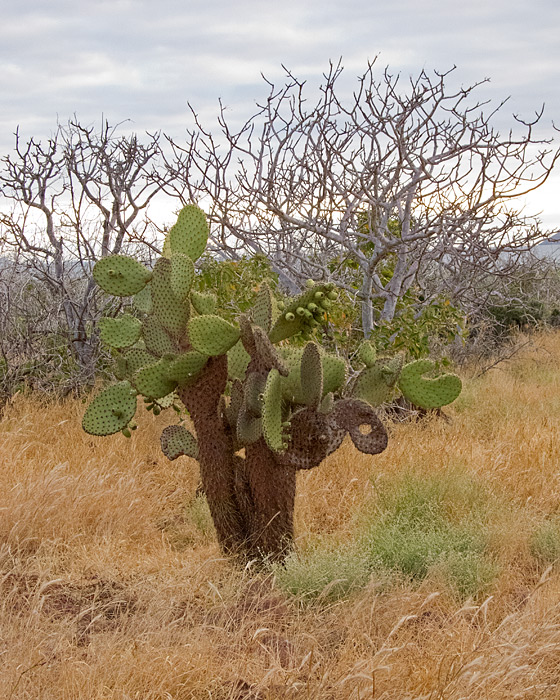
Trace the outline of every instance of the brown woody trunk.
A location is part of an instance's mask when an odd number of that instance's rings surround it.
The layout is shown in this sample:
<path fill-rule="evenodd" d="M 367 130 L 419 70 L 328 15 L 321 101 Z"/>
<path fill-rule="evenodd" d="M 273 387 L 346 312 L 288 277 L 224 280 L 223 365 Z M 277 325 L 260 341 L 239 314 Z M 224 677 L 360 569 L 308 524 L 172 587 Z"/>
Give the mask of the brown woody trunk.
<path fill-rule="evenodd" d="M 220 412 L 220 401 L 227 379 L 227 358 L 222 356 L 211 359 L 196 383 L 180 392 L 180 397 L 190 414 L 198 437 L 201 479 L 220 545 L 225 553 L 238 555 L 246 559 L 280 559 L 287 553 L 293 541 L 293 518 L 296 478 L 296 469 L 278 464 L 273 453 L 262 439 L 246 448 L 246 459 L 235 454 L 232 436 Z"/>

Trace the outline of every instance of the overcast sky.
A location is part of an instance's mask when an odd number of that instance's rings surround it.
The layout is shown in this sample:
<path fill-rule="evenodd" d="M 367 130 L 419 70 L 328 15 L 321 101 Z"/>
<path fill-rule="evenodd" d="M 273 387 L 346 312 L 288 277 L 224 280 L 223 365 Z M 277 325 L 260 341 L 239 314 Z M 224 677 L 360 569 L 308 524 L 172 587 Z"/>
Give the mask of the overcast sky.
<path fill-rule="evenodd" d="M 551 121 L 560 125 L 560 2 L 556 0 L 419 0 L 276 0 L 157 0 L 0 0 L 0 156 L 13 148 L 13 133 L 18 124 L 23 137 L 48 137 L 59 121 L 64 122 L 75 113 L 83 124 L 99 124 L 102 115 L 112 123 L 130 118 L 135 131 L 163 131 L 179 139 L 188 122 L 188 101 L 209 125 L 215 123 L 220 97 L 227 106 L 232 118 L 241 120 L 251 115 L 255 104 L 269 91 L 260 74 L 280 83 L 283 77 L 282 63 L 298 77 L 317 87 L 329 61 L 342 57 L 348 89 L 376 55 L 380 71 L 385 65 L 404 75 L 416 75 L 423 69 L 444 71 L 456 65 L 453 81 L 466 85 L 488 77 L 492 81 L 481 89 L 480 95 L 498 102 L 511 95 L 496 124 L 505 133 L 513 123 L 512 112 L 529 119 L 544 102 L 546 106 L 542 135 L 553 135 Z M 529 211 L 541 211 L 544 226 L 560 229 L 560 174 L 529 200 Z"/>

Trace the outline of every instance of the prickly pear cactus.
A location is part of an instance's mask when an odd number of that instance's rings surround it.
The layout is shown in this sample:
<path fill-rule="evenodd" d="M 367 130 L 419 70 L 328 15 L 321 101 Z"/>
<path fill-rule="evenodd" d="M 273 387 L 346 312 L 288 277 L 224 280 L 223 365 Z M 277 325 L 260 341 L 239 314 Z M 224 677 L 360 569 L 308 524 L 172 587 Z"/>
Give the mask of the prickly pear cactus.
<path fill-rule="evenodd" d="M 100 321 L 100 334 L 115 356 L 115 375 L 120 381 L 101 392 L 86 409 L 82 428 L 93 435 L 131 434 L 138 404 L 157 415 L 166 408 L 175 408 L 179 422 L 164 429 L 160 447 L 171 461 L 183 455 L 199 461 L 202 482 L 222 550 L 245 557 L 284 557 L 293 541 L 293 511 L 297 470 L 314 468 L 339 447 L 347 434 L 357 449 L 372 456 L 386 449 L 387 434 L 373 407 L 383 402 L 397 385 L 425 405 L 448 399 L 453 392 L 449 379 L 435 380 L 422 378 L 423 368 L 402 369 L 402 358 L 378 359 L 372 345 L 364 344 L 358 356 L 365 368 L 348 384 L 349 370 L 344 361 L 323 351 L 314 341 L 298 347 L 284 342 L 294 338 L 308 338 L 338 298 L 333 284 L 308 282 L 302 293 L 281 305 L 263 282 L 250 315 L 241 315 L 233 325 L 219 315 L 214 294 L 201 294 L 194 289 L 195 262 L 206 246 L 208 227 L 204 213 L 195 205 L 186 205 L 166 237 L 163 253 L 151 271 L 133 259 L 121 255 L 105 258 L 96 264 L 93 274 L 100 287 L 111 295 L 133 297 L 135 314 Z M 187 417 L 194 428 L 194 434 L 184 424 Z"/>

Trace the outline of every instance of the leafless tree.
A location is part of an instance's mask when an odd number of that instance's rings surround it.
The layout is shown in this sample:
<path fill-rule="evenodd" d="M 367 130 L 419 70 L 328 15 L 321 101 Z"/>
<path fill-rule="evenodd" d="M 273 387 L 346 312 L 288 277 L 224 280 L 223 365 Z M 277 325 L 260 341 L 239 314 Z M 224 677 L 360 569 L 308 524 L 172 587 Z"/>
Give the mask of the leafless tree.
<path fill-rule="evenodd" d="M 377 320 L 392 320 L 398 301 L 413 284 L 422 286 L 425 269 L 436 266 L 442 281 L 458 300 L 469 292 L 470 273 L 507 275 L 520 253 L 543 236 L 536 218 L 525 215 L 515 201 L 546 182 L 560 153 L 549 138 L 538 138 L 534 131 L 542 119 L 542 110 L 529 122 L 515 117 L 512 130 L 504 137 L 492 126 L 503 102 L 495 108 L 475 98 L 482 81 L 465 88 L 449 89 L 451 71 L 430 75 L 424 71 L 407 81 L 385 69 L 378 78 L 372 62 L 359 80 L 356 91 L 347 99 L 339 83 L 343 67 L 332 64 L 316 101 L 308 102 L 305 84 L 288 72 L 287 82 L 279 88 L 269 82 L 269 97 L 239 129 L 230 128 L 225 107 L 220 109 L 218 136 L 202 125 L 196 114 L 185 144 L 172 143 L 175 157 L 167 162 L 170 176 L 166 189 L 209 208 L 216 244 L 233 259 L 243 253 L 262 253 L 269 257 L 286 285 L 295 290 L 306 277 L 332 278 L 360 296 L 363 332 L 368 336 Z M 358 285 L 340 273 L 349 259 L 359 271 Z M 381 307 L 379 319 L 374 318 L 376 305 Z"/>
<path fill-rule="evenodd" d="M 145 210 L 166 181 L 158 171 L 161 154 L 159 134 L 148 135 L 145 145 L 136 135 L 119 135 L 118 128 L 104 121 L 99 130 L 81 125 L 76 119 L 57 129 L 53 136 L 44 143 L 31 138 L 25 142 L 16 131 L 14 153 L 2 158 L 0 170 L 0 194 L 8 205 L 0 217 L 0 240 L 3 252 L 19 271 L 27 270 L 33 283 L 40 282 L 52 297 L 49 315 L 61 322 L 67 335 L 69 351 L 79 366 L 81 382 L 92 383 L 98 346 L 94 328 L 96 319 L 101 315 L 95 285 L 91 277 L 92 265 L 101 257 L 122 252 L 133 245 L 144 244 L 148 255 L 150 235 L 146 235 L 150 222 Z"/>

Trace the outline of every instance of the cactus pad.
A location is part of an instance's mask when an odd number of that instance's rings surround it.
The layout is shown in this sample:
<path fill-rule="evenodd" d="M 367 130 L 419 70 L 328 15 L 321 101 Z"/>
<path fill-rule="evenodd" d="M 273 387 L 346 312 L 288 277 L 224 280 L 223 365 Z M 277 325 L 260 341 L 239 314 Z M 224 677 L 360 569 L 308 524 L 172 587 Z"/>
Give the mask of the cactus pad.
<path fill-rule="evenodd" d="M 341 428 L 348 432 L 356 448 L 363 453 L 374 455 L 380 453 L 387 447 L 388 441 L 387 431 L 371 406 L 362 401 L 354 399 L 343 399 L 336 402 L 329 418 Z"/>
<path fill-rule="evenodd" d="M 272 369 L 269 373 L 267 378 L 263 396 L 262 419 L 262 429 L 265 440 L 270 449 L 275 452 L 279 452 L 284 448 L 284 444 L 282 420 L 282 379 L 277 369 Z"/>
<path fill-rule="evenodd" d="M 259 440 L 262 435 L 262 422 L 261 417 L 253 416 L 244 403 L 238 412 L 237 421 L 236 434 L 238 442 L 242 445 L 249 445 Z"/>
<path fill-rule="evenodd" d="M 191 301 L 194 308 L 199 314 L 214 314 L 217 306 L 217 296 L 211 293 L 202 293 L 192 289 L 191 296 Z"/>
<path fill-rule="evenodd" d="M 245 378 L 246 371 L 250 360 L 250 357 L 240 340 L 227 352 L 228 368 L 228 375 L 231 380 L 236 379 L 241 380 Z"/>
<path fill-rule="evenodd" d="M 233 347 L 240 337 L 239 329 L 220 317 L 213 315 L 204 315 L 190 319 L 188 326 L 188 334 L 190 342 L 194 349 L 203 354 L 210 356 L 221 355 L 227 353 L 229 349 Z"/>
<path fill-rule="evenodd" d="M 358 357 L 359 361 L 366 365 L 366 367 L 372 367 L 376 360 L 376 352 L 375 348 L 370 341 L 365 340 L 359 347 L 358 350 Z"/>
<path fill-rule="evenodd" d="M 137 405 L 136 393 L 127 380 L 108 387 L 95 397 L 87 409 L 82 421 L 82 427 L 88 434 L 103 436 L 110 435 L 125 429 L 134 416 Z"/>
<path fill-rule="evenodd" d="M 96 263 L 93 269 L 93 277 L 101 288 L 106 292 L 114 296 L 122 297 L 135 295 L 143 289 L 151 277 L 151 272 L 141 263 L 130 257 L 122 255 L 114 255 L 103 258 Z"/>
<path fill-rule="evenodd" d="M 318 408 L 323 394 L 323 369 L 321 355 L 318 347 L 315 343 L 311 342 L 306 345 L 302 354 L 300 366 L 300 383 L 303 399 L 305 404 L 314 408 Z"/>
<path fill-rule="evenodd" d="M 129 379 L 141 368 L 145 366 L 156 362 L 157 358 L 146 350 L 142 348 L 132 348 L 119 355 L 117 359 L 117 365 L 118 375 L 115 371 L 115 375 L 119 378 L 123 379 L 127 378 Z"/>
<path fill-rule="evenodd" d="M 457 375 L 449 373 L 441 375 L 436 378 L 427 378 L 422 375 L 433 370 L 436 365 L 433 361 L 425 359 L 412 362 L 404 366 L 399 376 L 399 388 L 406 399 L 416 406 L 426 409 L 439 408 L 452 402 L 461 394 L 462 385 L 461 380 Z"/>
<path fill-rule="evenodd" d="M 142 329 L 142 336 L 147 350 L 155 355 L 160 356 L 177 352 L 177 344 L 169 335 L 155 316 L 151 315 L 143 320 Z"/>
<path fill-rule="evenodd" d="M 102 341 L 111 347 L 116 348 L 124 348 L 129 347 L 138 341 L 140 337 L 142 328 L 142 323 L 136 318 L 128 314 L 125 314 L 118 318 L 104 318 L 100 319 L 99 324 L 100 337 Z"/>
<path fill-rule="evenodd" d="M 177 252 L 187 255 L 191 260 L 196 261 L 204 251 L 206 246 L 209 233 L 209 229 L 206 217 L 203 211 L 195 205 L 190 204 L 185 206 L 179 213 L 177 221 L 171 228 L 168 233 L 166 239 L 166 246 L 173 255 Z"/>
<path fill-rule="evenodd" d="M 153 305 L 151 293 L 151 285 L 147 284 L 143 289 L 134 296 L 133 301 L 135 308 L 139 311 L 147 314 L 151 313 L 153 309 Z"/>
<path fill-rule="evenodd" d="M 255 300 L 252 312 L 252 319 L 254 323 L 268 333 L 272 326 L 274 307 L 274 299 L 269 285 L 265 282 L 263 282 L 260 287 L 259 291 Z"/>
<path fill-rule="evenodd" d="M 186 386 L 194 381 L 208 360 L 208 356 L 204 355 L 194 350 L 183 354 L 169 364 L 168 374 L 169 378 L 177 382 L 179 386 Z"/>
<path fill-rule="evenodd" d="M 171 289 L 174 295 L 178 300 L 183 301 L 188 297 L 195 275 L 195 270 L 193 261 L 188 256 L 181 253 L 176 253 L 171 256 L 171 262 L 170 283 Z"/>
<path fill-rule="evenodd" d="M 385 364 L 381 361 L 377 361 L 371 366 L 367 366 L 361 371 L 356 380 L 352 389 L 352 394 L 354 398 L 362 400 L 375 407 L 384 403 L 391 397 L 393 381 L 392 375 L 387 373 Z"/>
<path fill-rule="evenodd" d="M 169 368 L 172 361 L 166 358 L 163 358 L 156 363 L 142 368 L 134 376 L 134 383 L 138 392 L 152 399 L 156 399 L 164 397 L 171 393 L 176 387 L 177 383 L 169 378 Z"/>
<path fill-rule="evenodd" d="M 323 460 L 340 446 L 347 431 L 331 420 L 330 415 L 326 415 L 309 408 L 305 408 L 295 412 L 291 418 L 291 436 L 286 451 L 277 457 L 278 461 L 283 465 L 299 470 L 316 468 Z"/>
<path fill-rule="evenodd" d="M 153 313 L 164 328 L 175 338 L 180 338 L 185 331 L 190 312 L 190 307 L 185 301 L 180 299 L 173 293 L 171 281 L 172 271 L 172 261 L 166 258 L 159 258 L 154 267 L 153 275 L 151 283 L 151 291 L 153 303 Z"/>
<path fill-rule="evenodd" d="M 198 445 L 194 436 L 183 425 L 171 425 L 164 429 L 160 439 L 162 452 L 172 461 L 176 459 L 180 456 L 187 456 L 196 459 L 198 456 Z"/>

